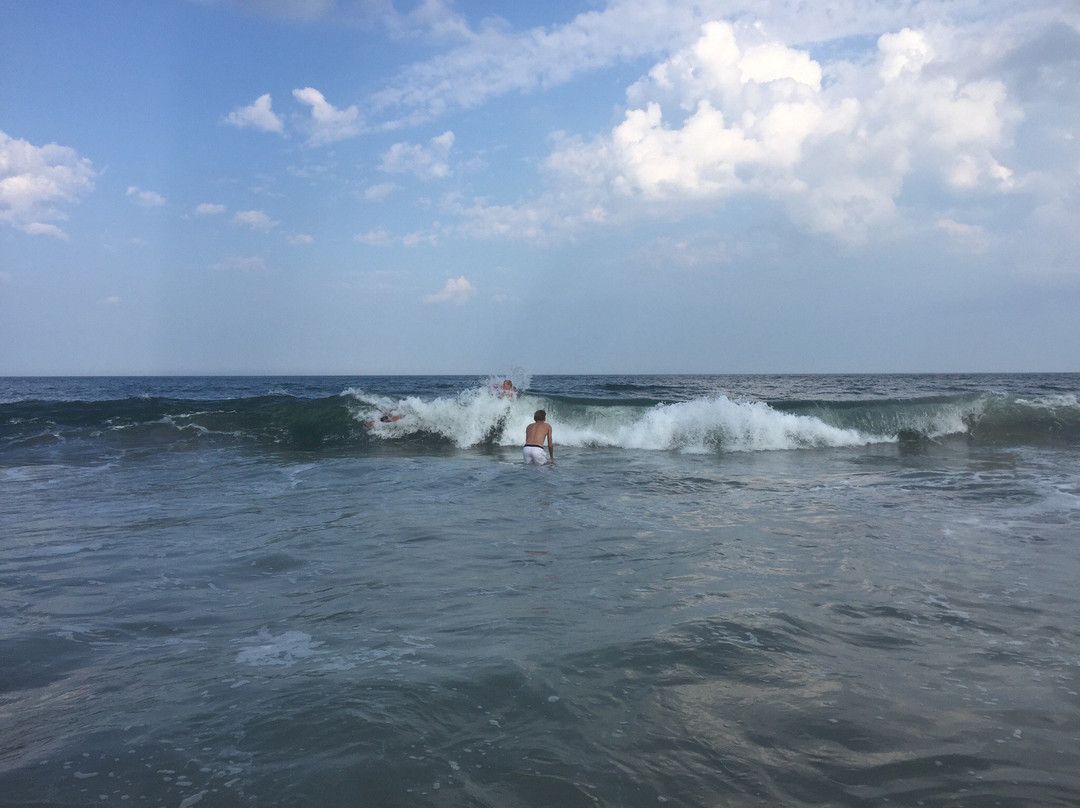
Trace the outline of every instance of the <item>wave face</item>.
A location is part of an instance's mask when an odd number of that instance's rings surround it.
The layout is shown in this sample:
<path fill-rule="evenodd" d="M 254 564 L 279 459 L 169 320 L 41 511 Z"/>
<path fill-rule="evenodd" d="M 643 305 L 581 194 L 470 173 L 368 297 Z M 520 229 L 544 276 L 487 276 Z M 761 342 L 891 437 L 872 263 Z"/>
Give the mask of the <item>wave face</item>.
<path fill-rule="evenodd" d="M 311 449 L 331 445 L 345 445 L 357 438 L 358 427 L 346 406 L 333 399 L 301 400 L 289 396 L 279 395 L 225 400 L 184 400 L 145 398 L 82 402 L 59 402 L 25 401 L 0 405 L 0 450 L 30 445 L 99 448 L 122 450 L 145 448 L 194 448 L 214 444 L 229 445 L 241 443 Z"/>
<path fill-rule="evenodd" d="M 887 397 L 854 384 L 822 390 L 829 397 L 755 399 L 708 389 L 725 377 L 661 377 L 545 377 L 531 390 L 525 378 L 513 400 L 497 396 L 497 380 L 460 377 L 389 377 L 363 379 L 363 385 L 337 387 L 339 392 L 323 394 L 329 382 L 288 391 L 288 385 L 263 384 L 265 392 L 254 395 L 179 397 L 144 395 L 89 399 L 9 397 L 0 406 L 0 452 L 26 450 L 45 454 L 242 445 L 286 450 L 394 451 L 420 453 L 456 448 L 519 445 L 536 409 L 546 409 L 558 445 L 694 453 L 749 452 L 861 446 L 884 443 L 931 443 L 962 439 L 987 444 L 1076 446 L 1080 441 L 1080 403 L 1066 383 L 1059 390 L 967 391 L 936 395 L 897 396 L 905 385 L 886 385 Z M 193 380 L 182 392 L 231 392 L 214 379 Z M 787 379 L 788 393 L 803 388 L 786 377 L 763 377 L 774 381 L 757 384 L 767 392 L 780 392 L 780 379 Z M 906 387 L 919 393 L 927 389 L 926 377 L 913 377 L 924 381 Z"/>
<path fill-rule="evenodd" d="M 372 424 L 371 435 L 387 441 L 432 436 L 461 447 L 485 444 L 517 445 L 536 409 L 545 409 L 555 429 L 557 443 L 570 446 L 709 453 L 737 451 L 743 452 L 853 446 L 917 440 L 935 441 L 958 436 L 989 443 L 1059 443 L 1075 445 L 1080 438 L 1080 406 L 1075 395 L 1033 401 L 1000 394 L 903 400 L 767 402 L 737 400 L 721 395 L 670 403 L 644 404 L 526 395 L 508 403 L 474 391 L 452 399 L 392 401 L 355 390 L 350 391 L 365 418 L 376 418 L 379 410 L 401 415 L 400 421 Z"/>

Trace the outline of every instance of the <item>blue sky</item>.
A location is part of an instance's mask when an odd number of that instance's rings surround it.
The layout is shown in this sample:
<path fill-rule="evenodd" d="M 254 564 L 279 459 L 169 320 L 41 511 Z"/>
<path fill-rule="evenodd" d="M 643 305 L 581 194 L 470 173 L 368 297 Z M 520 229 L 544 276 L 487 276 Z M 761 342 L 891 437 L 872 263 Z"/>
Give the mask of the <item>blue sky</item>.
<path fill-rule="evenodd" d="M 804 372 L 1077 371 L 1080 361 L 1080 6 L 1066 0 L 830 0 L 649 0 L 531 4 L 317 0 L 108 0 L 35 3 L 0 1 L 0 374 L 413 373 Z"/>

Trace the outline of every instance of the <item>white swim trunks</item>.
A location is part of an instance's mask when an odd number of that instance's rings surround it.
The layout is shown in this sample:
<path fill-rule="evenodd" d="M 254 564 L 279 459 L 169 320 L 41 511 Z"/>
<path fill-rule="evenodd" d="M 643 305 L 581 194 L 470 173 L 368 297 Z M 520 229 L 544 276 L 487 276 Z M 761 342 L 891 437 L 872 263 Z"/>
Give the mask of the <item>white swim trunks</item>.
<path fill-rule="evenodd" d="M 525 445 L 523 448 L 523 459 L 525 464 L 535 463 L 538 464 L 544 464 L 548 462 L 548 456 L 543 447 L 535 445 Z"/>

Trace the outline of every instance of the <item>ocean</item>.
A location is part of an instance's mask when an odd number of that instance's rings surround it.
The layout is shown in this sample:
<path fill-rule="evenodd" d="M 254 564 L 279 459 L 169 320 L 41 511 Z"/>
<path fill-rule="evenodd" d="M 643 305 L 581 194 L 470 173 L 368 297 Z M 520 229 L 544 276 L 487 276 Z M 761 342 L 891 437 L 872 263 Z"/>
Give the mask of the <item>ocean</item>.
<path fill-rule="evenodd" d="M 384 806 L 576 808 L 656 806 L 1078 806 L 1080 795 L 1080 374 L 968 375 L 529 376 L 515 369 L 516 398 L 495 395 L 501 377 L 0 378 L 0 806 Z M 523 466 L 524 427 L 540 407 L 554 429 L 555 465 Z"/>

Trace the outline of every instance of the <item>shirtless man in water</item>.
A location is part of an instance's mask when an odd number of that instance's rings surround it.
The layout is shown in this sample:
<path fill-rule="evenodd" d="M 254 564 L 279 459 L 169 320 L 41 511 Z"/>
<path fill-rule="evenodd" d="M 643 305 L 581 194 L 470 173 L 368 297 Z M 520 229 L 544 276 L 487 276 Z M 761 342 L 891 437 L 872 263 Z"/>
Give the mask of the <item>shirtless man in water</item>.
<path fill-rule="evenodd" d="M 552 464 L 554 461 L 553 452 L 552 427 L 546 423 L 546 412 L 542 410 L 537 410 L 534 415 L 534 422 L 526 427 L 526 441 L 523 451 L 524 464 L 533 463 L 542 464 L 550 461 L 545 457 L 543 443 L 546 438 L 547 444 L 547 451 Z"/>

